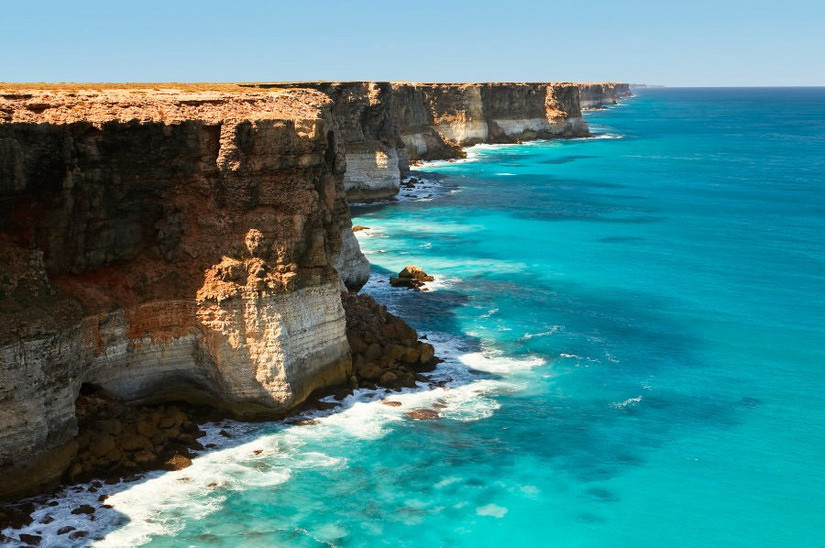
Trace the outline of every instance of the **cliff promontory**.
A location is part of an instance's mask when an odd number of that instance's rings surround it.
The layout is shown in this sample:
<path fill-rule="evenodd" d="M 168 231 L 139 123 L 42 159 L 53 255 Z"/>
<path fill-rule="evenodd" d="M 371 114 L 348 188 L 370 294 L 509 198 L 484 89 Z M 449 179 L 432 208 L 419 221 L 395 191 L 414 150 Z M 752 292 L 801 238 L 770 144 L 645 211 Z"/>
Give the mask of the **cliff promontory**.
<path fill-rule="evenodd" d="M 125 405 L 181 401 L 208 405 L 238 417 L 279 417 L 302 402 L 314 390 L 338 385 L 399 387 L 412 385 L 433 361 L 432 347 L 417 340 L 417 333 L 371 300 L 344 293 L 358 290 L 369 278 L 369 266 L 352 231 L 348 201 L 392 197 L 411 161 L 462 157 L 461 146 L 589 134 L 580 109 L 581 85 L 540 83 L 432 84 L 351 82 L 294 84 L 32 87 L 0 84 L 0 499 L 28 494 L 58 479 L 87 446 L 77 441 L 80 394 L 105 394 Z M 117 450 L 97 447 L 100 459 L 117 463 Z"/>
<path fill-rule="evenodd" d="M 354 289 L 365 283 L 369 268 L 354 239 L 342 183 L 345 165 L 330 113 L 330 98 L 313 90 L 237 94 L 128 90 L 79 92 L 12 92 L 0 94 L 0 315 L 0 496 L 22 493 L 59 475 L 77 449 L 75 403 L 83 385 L 99 386 L 122 401 L 134 403 L 180 399 L 211 404 L 239 416 L 273 415 L 297 405 L 315 388 L 346 382 L 352 369 L 341 297 L 342 282 Z"/>

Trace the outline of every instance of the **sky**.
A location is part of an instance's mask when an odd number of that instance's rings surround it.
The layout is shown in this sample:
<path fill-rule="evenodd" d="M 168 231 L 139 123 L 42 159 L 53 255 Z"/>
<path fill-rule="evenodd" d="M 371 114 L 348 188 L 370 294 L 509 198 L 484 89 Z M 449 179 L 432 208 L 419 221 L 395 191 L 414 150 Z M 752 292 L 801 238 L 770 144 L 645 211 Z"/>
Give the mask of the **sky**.
<path fill-rule="evenodd" d="M 825 0 L 713 0 L 634 0 L 528 1 L 522 0 L 476 1 L 424 0 L 371 2 L 359 0 L 222 0 L 218 1 L 96 0 L 0 0 L 0 82 L 201 82 L 335 80 L 482 81 L 617 81 L 675 86 L 748 86 L 825 85 Z"/>

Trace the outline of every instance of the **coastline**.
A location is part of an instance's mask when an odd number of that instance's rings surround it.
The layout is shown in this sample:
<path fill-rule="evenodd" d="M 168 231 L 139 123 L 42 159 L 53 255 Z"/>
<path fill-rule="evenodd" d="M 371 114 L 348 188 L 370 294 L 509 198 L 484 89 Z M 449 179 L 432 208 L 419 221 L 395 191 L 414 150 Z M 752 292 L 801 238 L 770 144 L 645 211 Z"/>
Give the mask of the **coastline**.
<path fill-rule="evenodd" d="M 95 486 L 93 485 L 92 485 L 93 487 Z M 424 199 L 426 199 L 425 197 Z M 199 439 L 198 441 L 200 441 Z"/>

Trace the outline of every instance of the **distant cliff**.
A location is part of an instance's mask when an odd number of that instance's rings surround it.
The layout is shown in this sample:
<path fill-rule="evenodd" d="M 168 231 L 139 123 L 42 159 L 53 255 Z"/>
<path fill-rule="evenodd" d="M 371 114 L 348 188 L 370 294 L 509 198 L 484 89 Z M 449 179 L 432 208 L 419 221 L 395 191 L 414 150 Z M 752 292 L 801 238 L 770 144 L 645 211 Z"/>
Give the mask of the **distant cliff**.
<path fill-rule="evenodd" d="M 580 104 L 582 109 L 595 109 L 602 108 L 608 105 L 613 105 L 618 103 L 620 99 L 631 96 L 630 85 L 626 83 L 621 83 L 610 82 L 606 83 L 593 83 L 579 84 L 580 98 Z"/>
<path fill-rule="evenodd" d="M 462 147 L 480 143 L 512 143 L 541 138 L 585 136 L 589 134 L 579 106 L 579 85 L 559 83 L 488 83 L 458 84 L 370 82 L 306 82 L 285 84 L 254 84 L 253 87 L 285 89 L 297 87 L 317 89 L 333 100 L 332 109 L 341 128 L 340 133 L 346 157 L 347 168 L 344 181 L 349 200 L 378 199 L 394 196 L 398 192 L 401 175 L 408 171 L 410 161 L 459 158 L 463 156 Z"/>

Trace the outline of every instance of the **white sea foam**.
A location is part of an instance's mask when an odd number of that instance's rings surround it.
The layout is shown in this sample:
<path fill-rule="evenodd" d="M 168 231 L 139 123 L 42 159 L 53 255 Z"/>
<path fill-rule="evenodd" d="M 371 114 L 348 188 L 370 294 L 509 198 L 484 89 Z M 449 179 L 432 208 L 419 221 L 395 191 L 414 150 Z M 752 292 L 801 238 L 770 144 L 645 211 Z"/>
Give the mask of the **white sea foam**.
<path fill-rule="evenodd" d="M 443 479 L 435 484 L 434 487 L 438 489 L 441 489 L 450 485 L 457 483 L 461 481 L 460 477 L 451 476 Z"/>
<path fill-rule="evenodd" d="M 386 236 L 383 230 L 377 229 L 370 227 L 366 227 L 360 230 L 355 231 L 355 235 L 359 240 L 365 238 L 385 238 Z"/>
<path fill-rule="evenodd" d="M 502 386 L 501 381 L 482 380 L 473 383 L 449 390 L 433 403 L 444 407 L 439 411 L 440 417 L 466 422 L 471 422 L 488 418 L 502 406 L 493 396 Z"/>
<path fill-rule="evenodd" d="M 488 311 L 488 312 L 479 316 L 479 318 L 489 318 L 498 312 L 499 312 L 499 308 L 494 308 L 489 310 Z"/>
<path fill-rule="evenodd" d="M 465 163 L 474 162 L 480 159 L 485 153 L 509 147 L 522 146 L 526 146 L 523 144 L 518 145 L 512 144 L 477 144 L 463 149 L 466 155 L 464 158 L 451 159 L 447 160 L 433 160 L 427 161 L 415 166 L 411 166 L 411 171 L 424 171 L 429 168 L 436 168 Z"/>
<path fill-rule="evenodd" d="M 281 448 L 275 449 L 273 435 L 266 435 L 229 448 L 208 452 L 193 460 L 192 465 L 184 470 L 150 475 L 147 481 L 134 484 L 128 488 L 112 495 L 106 502 L 129 518 L 129 523 L 108 534 L 96 546 L 136 546 L 148 542 L 152 536 L 174 534 L 184 526 L 187 520 L 202 519 L 220 509 L 229 492 L 255 487 L 275 487 L 289 480 L 296 462 L 293 452 L 282 453 Z M 315 466 L 336 466 L 339 459 L 323 458 L 316 454 L 303 455 Z M 244 427 L 234 431 L 229 427 L 233 437 L 244 435 Z"/>
<path fill-rule="evenodd" d="M 505 373 L 510 373 L 519 370 L 528 369 L 546 364 L 544 359 L 537 356 L 532 356 L 524 358 L 510 358 L 495 352 L 483 351 L 465 354 L 459 357 L 460 361 L 472 369 L 498 374 Z"/>
<path fill-rule="evenodd" d="M 642 396 L 635 397 L 629 398 L 621 402 L 615 402 L 610 404 L 610 406 L 619 409 L 624 409 L 630 406 L 634 406 L 642 401 Z"/>
<path fill-rule="evenodd" d="M 441 275 L 434 271 L 428 273 L 434 275 L 434 280 L 430 282 L 426 282 L 423 287 L 424 288 L 431 292 L 452 288 L 461 281 L 459 278 L 452 277 Z"/>
<path fill-rule="evenodd" d="M 577 141 L 602 140 L 605 139 L 609 140 L 622 139 L 626 136 L 622 134 L 612 133 L 600 133 L 598 134 L 593 134 L 589 136 L 585 137 L 579 137 L 570 139 L 570 140 Z"/>
<path fill-rule="evenodd" d="M 549 330 L 543 332 L 537 333 L 525 333 L 522 337 L 522 339 L 527 340 L 534 338 L 538 338 L 543 337 L 550 336 L 564 329 L 564 326 L 558 325 L 552 325 Z"/>

